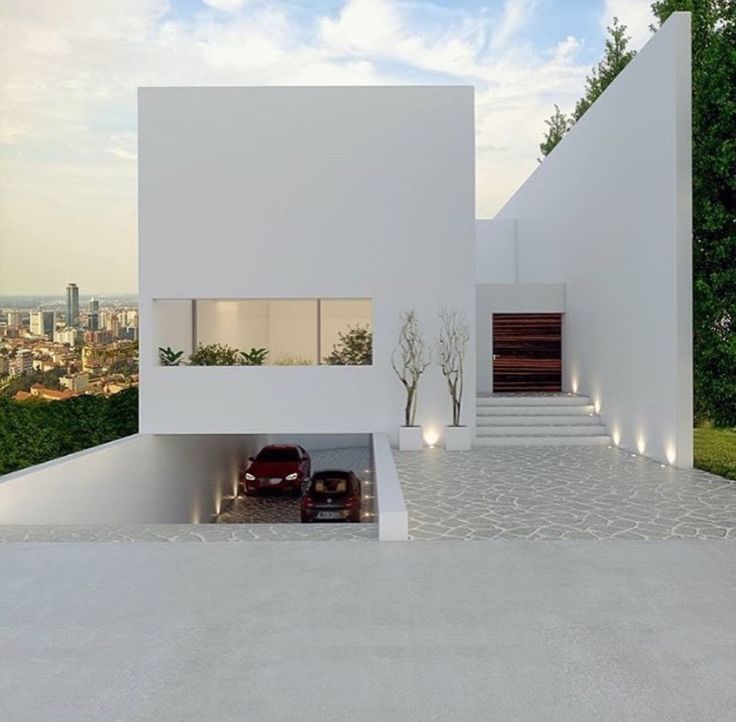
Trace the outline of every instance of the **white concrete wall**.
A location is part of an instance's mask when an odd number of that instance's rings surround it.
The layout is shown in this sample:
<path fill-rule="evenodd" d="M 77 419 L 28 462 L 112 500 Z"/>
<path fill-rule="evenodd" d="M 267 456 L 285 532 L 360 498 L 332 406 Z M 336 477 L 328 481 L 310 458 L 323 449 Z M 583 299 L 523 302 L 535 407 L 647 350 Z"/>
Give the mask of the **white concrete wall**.
<path fill-rule="evenodd" d="M 477 284 L 476 289 L 476 384 L 478 393 L 489 393 L 493 392 L 492 375 L 492 356 L 493 340 L 492 313 L 565 313 L 565 284 Z"/>
<path fill-rule="evenodd" d="M 687 468 L 692 462 L 691 230 L 690 17 L 676 12 L 499 213 L 497 218 L 517 221 L 518 280 L 523 283 L 566 283 L 564 385 L 592 396 L 613 436 L 622 446 Z"/>
<path fill-rule="evenodd" d="M 222 498 L 236 491 L 240 463 L 260 449 L 260 439 L 256 437 L 216 436 L 161 436 L 138 434 L 133 436 L 0 477 L 0 524 L 114 524 L 137 523 L 207 523 L 219 511 Z"/>
<path fill-rule="evenodd" d="M 472 87 L 419 87 L 315 88 L 189 88 L 141 89 L 139 97 L 140 337 L 142 349 L 158 346 L 151 323 L 153 298 L 373 298 L 374 365 L 370 367 L 160 368 L 151 361 L 153 354 L 141 353 L 141 430 L 170 433 L 388 432 L 394 438 L 402 419 L 403 389 L 390 368 L 390 355 L 398 336 L 400 311 L 415 308 L 430 339 L 436 334 L 438 307 L 458 307 L 474 327 L 474 116 Z M 424 377 L 419 397 L 418 422 L 437 428 L 451 420 L 450 400 L 441 373 L 434 366 Z M 467 348 L 464 423 L 474 423 L 475 348 Z"/>
<path fill-rule="evenodd" d="M 517 282 L 516 220 L 512 219 L 484 219 L 476 221 L 476 284 L 512 284 Z"/>

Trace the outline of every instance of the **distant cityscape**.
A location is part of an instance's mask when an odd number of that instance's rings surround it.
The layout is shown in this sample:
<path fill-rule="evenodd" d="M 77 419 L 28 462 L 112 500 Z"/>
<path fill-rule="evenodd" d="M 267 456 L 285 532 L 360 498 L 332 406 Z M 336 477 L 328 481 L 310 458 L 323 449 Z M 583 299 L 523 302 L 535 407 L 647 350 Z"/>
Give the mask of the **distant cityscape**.
<path fill-rule="evenodd" d="M 0 297 L 0 394 L 21 401 L 36 399 L 51 401 L 63 400 L 84 394 L 111 395 L 138 384 L 138 302 L 135 296 L 127 295 L 100 297 L 82 295 L 77 283 L 68 283 L 63 296 Z"/>

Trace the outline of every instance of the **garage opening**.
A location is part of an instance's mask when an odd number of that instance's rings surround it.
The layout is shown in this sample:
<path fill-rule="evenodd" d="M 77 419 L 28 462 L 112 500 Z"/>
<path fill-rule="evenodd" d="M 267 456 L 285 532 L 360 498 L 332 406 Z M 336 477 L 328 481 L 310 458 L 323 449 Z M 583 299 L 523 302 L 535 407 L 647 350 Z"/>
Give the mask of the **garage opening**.
<path fill-rule="evenodd" d="M 338 435 L 271 435 L 261 439 L 259 451 L 241 460 L 236 493 L 224 500 L 220 511 L 212 520 L 219 524 L 285 524 L 338 522 L 359 523 L 375 523 L 375 476 L 369 435 L 355 434 Z M 325 493 L 330 488 L 332 493 Z"/>
<path fill-rule="evenodd" d="M 550 313 L 523 314 L 518 313 L 494 313 L 492 317 L 493 350 L 492 363 L 493 393 L 552 393 L 561 391 L 561 364 L 562 313 Z"/>
<path fill-rule="evenodd" d="M 376 479 L 372 439 L 370 434 L 243 435 L 223 434 L 164 435 L 141 433 L 4 476 L 0 482 L 0 525 L 41 525 L 70 527 L 77 524 L 76 533 L 86 533 L 85 526 L 131 527 L 129 536 L 147 538 L 143 526 L 236 524 L 268 525 L 268 538 L 279 538 L 276 528 L 285 530 L 293 537 L 298 530 L 313 529 L 322 536 L 339 527 L 338 538 L 350 536 L 352 528 L 363 536 L 373 536 L 368 524 L 375 523 Z M 321 471 L 343 472 L 356 478 L 349 516 L 330 514 L 301 523 L 301 502 L 311 479 Z M 286 485 L 270 481 L 282 481 L 294 471 L 282 467 L 279 473 L 269 472 L 264 489 L 246 497 L 243 478 L 263 448 L 272 445 L 284 448 L 297 445 L 310 463 L 306 473 Z M 107 536 L 107 532 L 88 532 L 93 536 Z M 311 522 L 342 522 L 320 524 Z"/>

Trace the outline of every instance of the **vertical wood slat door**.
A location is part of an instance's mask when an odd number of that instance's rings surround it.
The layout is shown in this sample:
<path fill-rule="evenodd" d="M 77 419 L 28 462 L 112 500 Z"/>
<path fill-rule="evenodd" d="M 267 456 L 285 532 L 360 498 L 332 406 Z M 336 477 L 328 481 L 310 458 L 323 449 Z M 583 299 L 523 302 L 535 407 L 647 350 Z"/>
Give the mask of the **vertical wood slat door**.
<path fill-rule="evenodd" d="M 493 392 L 561 392 L 561 313 L 543 313 L 541 314 L 493 314 Z"/>

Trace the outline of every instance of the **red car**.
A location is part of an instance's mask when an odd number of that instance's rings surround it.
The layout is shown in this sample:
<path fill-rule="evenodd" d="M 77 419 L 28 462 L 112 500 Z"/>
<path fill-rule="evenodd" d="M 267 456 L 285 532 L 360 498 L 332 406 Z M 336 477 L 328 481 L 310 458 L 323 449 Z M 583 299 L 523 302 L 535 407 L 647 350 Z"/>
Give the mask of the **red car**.
<path fill-rule="evenodd" d="M 273 490 L 289 491 L 296 496 L 301 495 L 302 483 L 309 478 L 311 471 L 311 460 L 307 451 L 300 445 L 269 445 L 262 448 L 256 457 L 249 457 L 250 465 L 245 468 L 241 469 L 240 479 L 241 487 L 246 495 L 253 495 L 264 489 Z"/>
<path fill-rule="evenodd" d="M 319 470 L 313 475 L 301 501 L 301 521 L 305 523 L 317 521 L 336 521 L 361 522 L 361 490 L 360 481 L 352 471 L 344 470 Z"/>

